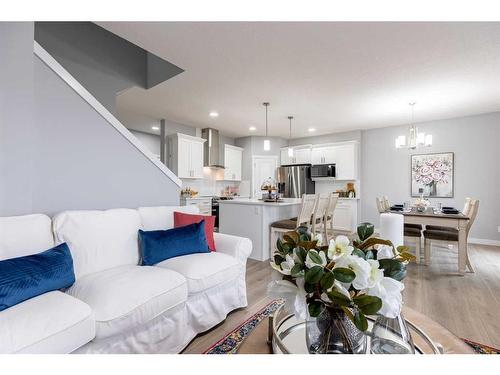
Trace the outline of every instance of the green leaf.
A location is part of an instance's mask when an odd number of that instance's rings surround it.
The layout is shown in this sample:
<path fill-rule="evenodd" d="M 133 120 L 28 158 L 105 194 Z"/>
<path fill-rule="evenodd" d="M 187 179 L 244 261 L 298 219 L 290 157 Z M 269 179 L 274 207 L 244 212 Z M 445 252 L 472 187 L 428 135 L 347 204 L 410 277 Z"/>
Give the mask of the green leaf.
<path fill-rule="evenodd" d="M 274 260 L 275 264 L 279 266 L 285 259 L 285 258 L 278 254 L 275 254 L 274 256 Z"/>
<path fill-rule="evenodd" d="M 375 259 L 375 253 L 374 255 L 373 251 L 369 250 L 365 253 L 365 259 L 367 260 L 371 260 Z"/>
<path fill-rule="evenodd" d="M 361 311 L 364 315 L 371 315 L 375 314 L 379 311 L 382 306 L 382 301 L 379 297 L 366 295 L 361 295 L 353 298 L 353 301 Z"/>
<path fill-rule="evenodd" d="M 352 254 L 353 255 L 355 255 L 363 259 L 365 259 L 365 253 L 361 250 L 357 248 L 354 248 Z"/>
<path fill-rule="evenodd" d="M 304 247 L 307 251 L 311 249 L 315 249 L 317 245 L 317 241 L 316 240 L 314 241 L 307 241 L 299 242 L 298 246 Z"/>
<path fill-rule="evenodd" d="M 360 240 L 364 241 L 374 234 L 374 225 L 370 223 L 365 222 L 358 225 L 357 230 L 358 235 Z"/>
<path fill-rule="evenodd" d="M 377 244 L 390 246 L 394 248 L 394 247 L 391 241 L 387 240 L 385 240 L 378 238 L 373 237 L 369 238 L 360 245 L 359 244 L 359 249 L 364 250 Z"/>
<path fill-rule="evenodd" d="M 336 280 L 341 281 L 339 282 L 349 283 L 353 281 L 356 275 L 355 274 L 351 269 L 339 267 L 332 270 L 333 273 Z"/>
<path fill-rule="evenodd" d="M 310 259 L 316 264 L 321 265 L 323 262 L 322 258 L 320 257 L 319 253 L 311 251 L 308 254 Z"/>
<path fill-rule="evenodd" d="M 300 246 L 299 246 L 294 249 L 294 252 L 298 259 L 303 263 L 305 262 L 307 256 L 307 252 L 306 249 Z"/>
<path fill-rule="evenodd" d="M 333 302 L 339 305 L 339 306 L 343 306 L 347 307 L 350 306 L 352 301 L 346 296 L 343 294 L 335 290 L 331 290 L 333 291 L 327 293 L 327 295 L 330 299 Z"/>
<path fill-rule="evenodd" d="M 283 252 L 285 254 L 290 254 L 292 252 L 293 248 L 293 247 L 289 242 L 288 244 L 287 242 L 282 244 Z"/>
<path fill-rule="evenodd" d="M 286 232 L 283 237 L 283 238 L 285 241 L 290 243 L 294 247 L 298 244 L 299 240 L 299 235 L 298 233 L 294 231 L 289 231 L 291 232 Z"/>
<path fill-rule="evenodd" d="M 326 271 L 320 281 L 320 283 L 321 287 L 325 290 L 329 289 L 333 286 L 335 279 L 334 274 L 330 271 Z"/>
<path fill-rule="evenodd" d="M 380 266 L 384 271 L 384 276 L 392 278 L 399 281 L 403 280 L 406 276 L 406 268 L 404 264 L 400 261 L 396 259 L 380 259 L 379 262 Z"/>
<path fill-rule="evenodd" d="M 316 317 L 320 315 L 323 311 L 324 307 L 324 304 L 321 302 L 316 300 L 308 303 L 308 310 L 311 317 Z"/>
<path fill-rule="evenodd" d="M 317 266 L 314 267 L 305 271 L 305 282 L 306 282 L 310 284 L 315 284 L 320 281 L 323 275 L 324 271 L 323 272 L 323 267 Z"/>
<path fill-rule="evenodd" d="M 307 242 L 311 240 L 311 237 L 306 233 L 304 234 L 300 234 L 299 239 L 300 242 Z"/>
<path fill-rule="evenodd" d="M 281 239 L 279 237 L 276 242 L 276 246 L 278 250 L 279 251 L 283 253 L 283 243 Z"/>
<path fill-rule="evenodd" d="M 358 329 L 363 332 L 367 330 L 368 326 L 368 324 L 367 320 L 365 316 L 361 311 L 357 310 L 356 311 L 354 315 L 354 319 L 353 322 Z"/>
<path fill-rule="evenodd" d="M 301 273 L 303 269 L 303 265 L 301 264 L 296 264 L 292 267 L 291 271 L 291 275 L 292 277 L 296 277 L 300 276 Z"/>
<path fill-rule="evenodd" d="M 304 226 L 301 226 L 296 230 L 299 235 L 306 234 L 308 233 L 308 227 Z"/>
<path fill-rule="evenodd" d="M 316 289 L 316 284 L 312 284 L 305 282 L 304 284 L 304 288 L 307 293 L 313 293 Z"/>

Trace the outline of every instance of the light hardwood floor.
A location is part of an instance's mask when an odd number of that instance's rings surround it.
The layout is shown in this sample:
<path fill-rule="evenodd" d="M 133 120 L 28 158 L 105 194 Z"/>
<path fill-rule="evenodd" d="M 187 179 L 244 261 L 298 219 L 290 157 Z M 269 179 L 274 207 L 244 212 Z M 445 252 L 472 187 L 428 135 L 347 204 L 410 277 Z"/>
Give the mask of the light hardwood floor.
<path fill-rule="evenodd" d="M 500 348 L 500 247 L 477 245 L 469 245 L 469 253 L 476 270 L 475 274 L 468 273 L 464 276 L 457 276 L 457 249 L 433 246 L 431 263 L 428 267 L 411 263 L 408 267 L 408 275 L 405 281 L 404 301 L 406 305 L 428 316 L 459 336 L 491 346 Z M 267 297 L 267 285 L 271 278 L 271 269 L 268 262 L 249 260 L 247 267 L 247 281 L 248 307 L 232 312 L 223 323 L 194 339 L 183 353 L 201 353 L 258 311 L 271 300 Z"/>

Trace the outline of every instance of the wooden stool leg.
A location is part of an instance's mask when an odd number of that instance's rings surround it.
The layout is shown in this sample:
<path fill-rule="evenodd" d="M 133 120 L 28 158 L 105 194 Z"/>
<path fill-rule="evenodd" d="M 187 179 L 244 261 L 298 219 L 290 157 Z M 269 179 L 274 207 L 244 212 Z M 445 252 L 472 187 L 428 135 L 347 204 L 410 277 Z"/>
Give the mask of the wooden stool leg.
<path fill-rule="evenodd" d="M 415 240 L 415 251 L 416 263 L 419 264 L 420 264 L 421 250 L 421 239 L 420 237 L 416 237 Z"/>
<path fill-rule="evenodd" d="M 424 241 L 424 263 L 427 267 L 430 263 L 431 242 L 430 240 L 426 238 Z"/>

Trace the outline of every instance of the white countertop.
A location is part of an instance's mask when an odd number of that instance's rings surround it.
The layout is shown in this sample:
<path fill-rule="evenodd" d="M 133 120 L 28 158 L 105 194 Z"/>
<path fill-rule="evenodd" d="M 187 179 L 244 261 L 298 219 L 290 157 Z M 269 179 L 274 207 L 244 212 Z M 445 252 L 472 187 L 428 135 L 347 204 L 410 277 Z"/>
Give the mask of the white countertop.
<path fill-rule="evenodd" d="M 302 199 L 298 198 L 283 198 L 283 202 L 265 202 L 261 200 L 253 198 L 236 198 L 232 200 L 223 200 L 219 201 L 219 204 L 238 204 L 268 206 L 282 206 L 299 205 L 302 203 Z"/>

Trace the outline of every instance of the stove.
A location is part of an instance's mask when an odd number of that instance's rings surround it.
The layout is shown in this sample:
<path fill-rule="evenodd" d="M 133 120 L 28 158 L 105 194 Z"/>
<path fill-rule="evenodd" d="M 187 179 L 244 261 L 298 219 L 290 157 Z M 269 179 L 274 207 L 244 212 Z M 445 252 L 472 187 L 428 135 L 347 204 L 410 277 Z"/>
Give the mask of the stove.
<path fill-rule="evenodd" d="M 234 198 L 230 196 L 213 196 L 212 199 L 212 216 L 215 216 L 215 230 L 218 231 L 219 223 L 219 203 L 220 201 L 229 200 L 233 200 Z"/>

